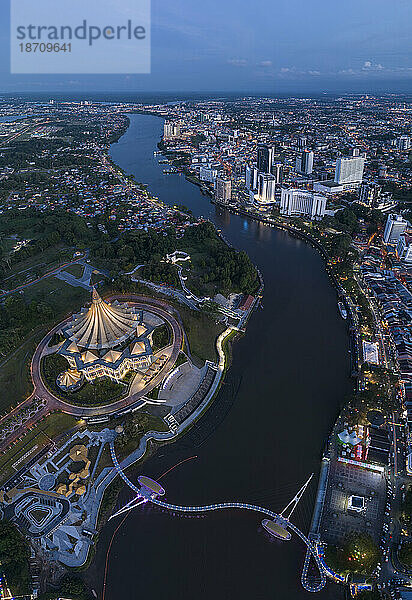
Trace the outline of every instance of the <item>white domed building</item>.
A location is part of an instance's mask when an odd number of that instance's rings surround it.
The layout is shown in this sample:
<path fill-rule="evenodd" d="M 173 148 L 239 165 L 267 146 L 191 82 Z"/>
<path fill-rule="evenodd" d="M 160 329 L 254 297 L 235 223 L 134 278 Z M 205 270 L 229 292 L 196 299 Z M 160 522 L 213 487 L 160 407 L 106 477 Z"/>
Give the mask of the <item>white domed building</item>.
<path fill-rule="evenodd" d="M 57 380 L 58 385 L 65 390 L 75 389 L 79 385 L 71 387 L 67 384 L 79 376 L 89 381 L 103 377 L 108 377 L 115 381 L 119 381 L 130 371 L 136 371 L 140 369 L 147 369 L 151 364 L 153 357 L 151 342 L 149 336 L 154 329 L 143 322 L 143 312 L 127 305 L 116 302 L 110 303 L 103 300 L 93 288 L 92 303 L 88 309 L 84 308 L 76 314 L 62 332 L 66 339 L 61 346 L 58 353 L 66 358 L 70 368 L 65 372 L 60 374 Z"/>

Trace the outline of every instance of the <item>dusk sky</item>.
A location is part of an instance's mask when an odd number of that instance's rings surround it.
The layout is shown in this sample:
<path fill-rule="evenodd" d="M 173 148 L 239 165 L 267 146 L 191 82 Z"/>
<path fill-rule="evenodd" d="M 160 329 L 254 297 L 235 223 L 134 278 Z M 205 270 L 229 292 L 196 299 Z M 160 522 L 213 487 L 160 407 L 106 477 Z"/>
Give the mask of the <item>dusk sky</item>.
<path fill-rule="evenodd" d="M 257 93 L 371 91 L 408 92 L 412 90 L 412 73 L 410 43 L 410 30 L 412 19 L 412 4 L 410 0 L 345 0 L 338 2 L 327 0 L 262 0 L 254 3 L 244 0 L 204 0 L 198 3 L 191 0 L 152 0 L 152 71 L 150 75 L 9 75 L 9 1 L 2 0 L 0 11 L 0 92 L 47 91 L 69 92 L 74 91 L 240 91 Z"/>

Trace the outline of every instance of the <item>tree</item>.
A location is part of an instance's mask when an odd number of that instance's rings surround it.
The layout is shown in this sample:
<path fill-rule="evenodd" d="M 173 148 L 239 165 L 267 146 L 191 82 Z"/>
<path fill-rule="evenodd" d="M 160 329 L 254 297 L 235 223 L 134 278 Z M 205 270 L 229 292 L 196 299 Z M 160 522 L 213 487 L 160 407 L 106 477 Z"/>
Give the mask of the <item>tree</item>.
<path fill-rule="evenodd" d="M 25 539 L 11 522 L 7 521 L 0 521 L 0 563 L 5 572 L 9 586 L 17 596 L 29 592 L 29 583 L 30 579 L 29 575 L 28 562 L 30 554 L 29 546 Z"/>

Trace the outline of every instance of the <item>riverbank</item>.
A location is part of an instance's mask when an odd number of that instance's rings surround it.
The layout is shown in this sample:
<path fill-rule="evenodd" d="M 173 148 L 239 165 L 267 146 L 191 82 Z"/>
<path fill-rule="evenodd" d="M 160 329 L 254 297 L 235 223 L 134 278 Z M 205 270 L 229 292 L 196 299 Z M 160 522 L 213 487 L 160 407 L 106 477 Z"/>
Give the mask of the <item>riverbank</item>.
<path fill-rule="evenodd" d="M 169 497 L 177 502 L 199 504 L 236 497 L 281 509 L 312 471 L 318 470 L 322 448 L 350 383 L 347 346 L 347 329 L 337 310 L 336 295 L 324 270 L 323 260 L 314 249 L 286 233 L 213 206 L 184 177 L 164 175 L 153 153 L 161 134 L 162 120 L 148 116 L 133 115 L 127 132 L 111 150 L 112 159 L 138 181 L 144 181 L 153 194 L 172 207 L 178 200 L 195 214 L 211 220 L 230 244 L 247 252 L 265 279 L 265 300 L 248 322 L 247 333 L 234 344 L 232 365 L 211 407 L 181 439 L 146 459 L 144 472 L 155 477 L 188 456 L 198 456 L 169 474 L 165 483 Z M 307 599 L 300 583 L 301 548 L 296 544 L 278 547 L 256 532 L 256 517 L 229 512 L 223 515 L 212 514 L 204 519 L 173 519 L 153 508 L 148 511 L 134 511 L 121 535 L 113 543 L 106 592 L 106 600 L 129 595 L 137 560 L 139 564 L 139 589 L 162 598 L 174 592 L 183 600 L 187 600 L 195 594 L 203 600 L 213 597 L 224 600 L 235 595 L 266 598 L 272 584 L 273 560 L 277 565 L 277 588 L 280 596 Z M 98 570 L 103 570 L 106 552 L 114 527 L 110 523 L 101 533 L 95 564 L 95 589 L 99 590 Z M 309 527 L 304 513 L 296 512 L 296 518 L 302 531 Z M 132 558 L 127 550 L 136 538 L 142 540 Z M 336 598 L 339 593 L 335 588 L 332 594 L 325 590 L 319 593 L 320 598 Z M 305 502 L 312 508 L 311 490 Z M 238 575 L 235 579 L 230 570 L 236 567 Z M 250 443 L 251 431 L 259 431 Z"/>

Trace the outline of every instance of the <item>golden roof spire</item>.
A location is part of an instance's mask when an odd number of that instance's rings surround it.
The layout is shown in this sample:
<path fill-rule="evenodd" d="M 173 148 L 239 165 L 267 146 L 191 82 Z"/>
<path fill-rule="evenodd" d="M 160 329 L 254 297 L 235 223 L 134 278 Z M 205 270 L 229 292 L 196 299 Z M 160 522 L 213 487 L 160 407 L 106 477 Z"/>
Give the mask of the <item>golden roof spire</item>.
<path fill-rule="evenodd" d="M 137 336 L 137 328 L 138 324 L 137 315 L 134 309 L 127 306 L 118 304 L 112 305 L 101 298 L 95 288 L 93 288 L 92 295 L 92 303 L 89 309 L 84 309 L 78 314 L 74 316 L 66 331 L 69 338 L 79 346 L 88 349 L 94 349 L 113 348 L 119 345 L 126 340 L 133 336 Z"/>

